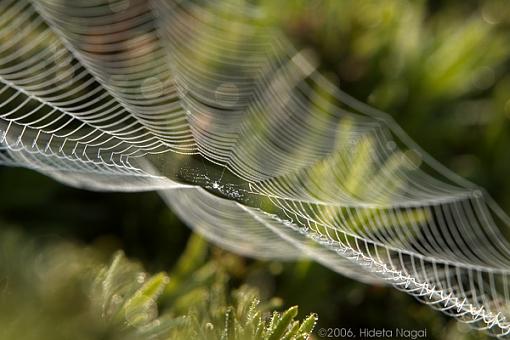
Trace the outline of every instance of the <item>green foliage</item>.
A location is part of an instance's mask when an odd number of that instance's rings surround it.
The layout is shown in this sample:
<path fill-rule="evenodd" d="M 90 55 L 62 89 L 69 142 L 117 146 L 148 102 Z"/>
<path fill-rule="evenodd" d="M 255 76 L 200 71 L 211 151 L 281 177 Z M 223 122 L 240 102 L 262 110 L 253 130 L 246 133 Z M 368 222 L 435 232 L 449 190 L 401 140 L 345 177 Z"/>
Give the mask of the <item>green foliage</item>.
<path fill-rule="evenodd" d="M 203 261 L 204 242 L 198 237 L 191 238 L 187 249 L 173 271 L 168 273 L 147 274 L 139 263 L 128 260 L 122 252 L 117 252 L 108 266 L 104 264 L 104 257 L 96 249 L 77 246 L 72 244 L 51 242 L 44 244 L 31 241 L 17 232 L 3 231 L 0 238 L 0 339 L 222 339 L 251 339 L 255 340 L 308 339 L 318 318 L 314 313 L 301 322 L 296 320 L 298 308 L 292 307 L 282 312 L 270 311 L 274 303 L 261 303 L 257 290 L 245 285 L 228 293 L 228 276 L 218 263 Z M 170 284 L 175 276 L 177 283 Z"/>

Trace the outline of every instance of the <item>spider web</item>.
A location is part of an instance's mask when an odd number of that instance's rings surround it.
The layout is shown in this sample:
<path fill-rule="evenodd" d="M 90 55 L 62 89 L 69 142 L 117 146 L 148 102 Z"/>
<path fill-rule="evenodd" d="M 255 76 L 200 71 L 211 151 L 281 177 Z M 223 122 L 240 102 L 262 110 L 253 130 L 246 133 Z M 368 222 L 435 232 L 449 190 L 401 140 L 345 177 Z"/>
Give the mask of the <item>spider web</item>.
<path fill-rule="evenodd" d="M 510 248 L 507 236 L 510 220 L 482 189 L 450 172 L 415 144 L 389 116 L 351 98 L 322 77 L 309 50 L 296 50 L 282 33 L 272 27 L 262 9 L 243 1 L 170 1 L 38 0 L 34 2 L 7 0 L 0 4 L 0 164 L 32 168 L 70 185 L 95 190 L 139 191 L 156 190 L 189 226 L 221 246 L 241 254 L 260 258 L 291 259 L 309 257 L 340 273 L 364 282 L 387 283 L 458 319 L 497 336 L 510 334 L 509 288 Z"/>

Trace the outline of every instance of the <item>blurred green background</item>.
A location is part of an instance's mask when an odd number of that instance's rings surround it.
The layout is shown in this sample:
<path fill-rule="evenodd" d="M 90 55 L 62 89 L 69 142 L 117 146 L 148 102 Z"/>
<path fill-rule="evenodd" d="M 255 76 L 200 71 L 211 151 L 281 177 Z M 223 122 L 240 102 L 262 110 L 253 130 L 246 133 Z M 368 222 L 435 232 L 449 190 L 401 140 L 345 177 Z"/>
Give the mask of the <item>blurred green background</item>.
<path fill-rule="evenodd" d="M 259 0 L 259 4 L 277 25 L 288 34 L 297 46 L 313 50 L 319 60 L 321 70 L 347 93 L 393 115 L 399 124 L 427 151 L 452 170 L 487 189 L 506 211 L 510 212 L 510 159 L 507 155 L 510 138 L 510 2 L 503 0 L 467 1 L 370 1 L 363 0 L 294 1 Z M 129 258 L 138 259 L 149 272 L 167 271 L 174 267 L 190 236 L 190 232 L 154 192 L 125 194 L 88 192 L 67 187 L 35 172 L 23 169 L 0 168 L 0 229 L 20 231 L 28 238 L 41 243 L 60 243 L 70 241 L 85 246 L 90 246 L 106 258 L 117 249 L 123 249 Z M 426 329 L 430 339 L 456 339 L 479 338 L 483 336 L 415 301 L 411 297 L 392 288 L 364 285 L 342 277 L 317 264 L 305 261 L 296 263 L 262 262 L 240 257 L 207 245 L 203 261 L 212 261 L 214 268 L 229 277 L 227 288 L 233 289 L 245 283 L 258 288 L 263 299 L 279 297 L 285 307 L 299 305 L 301 318 L 312 312 L 318 313 L 319 321 L 316 330 L 321 327 Z"/>

